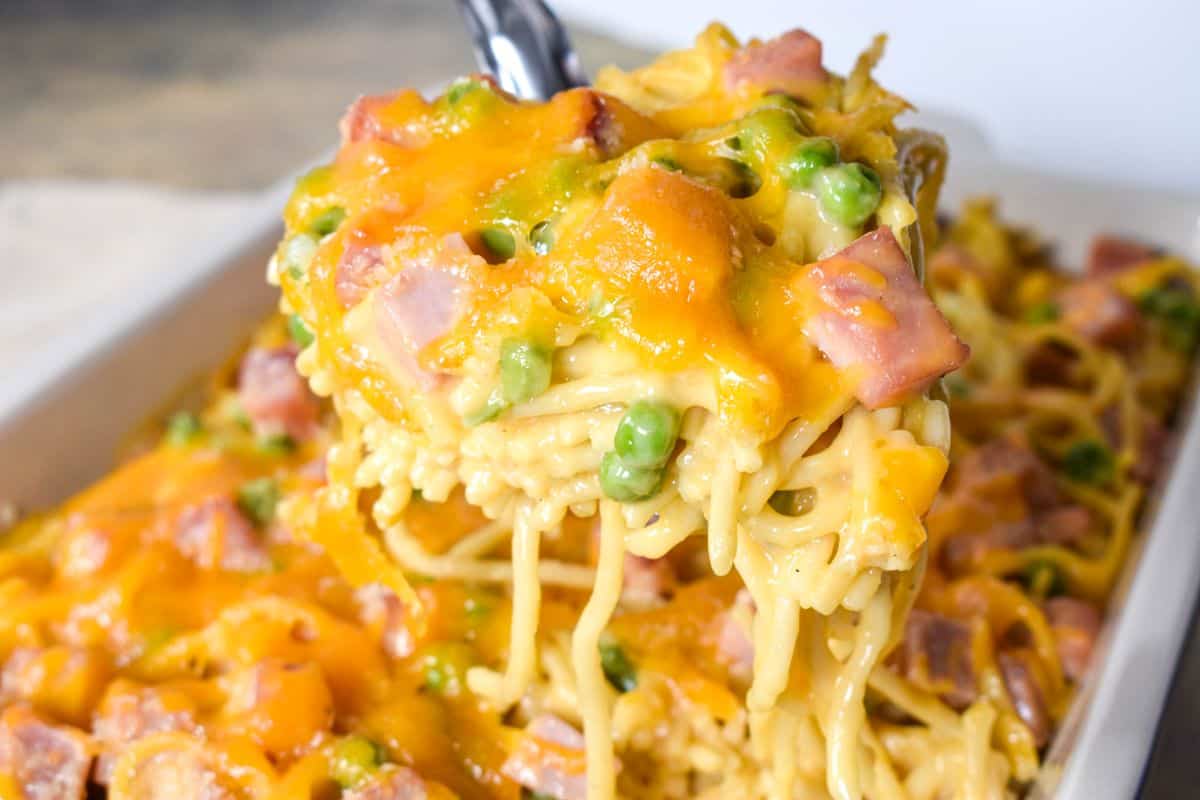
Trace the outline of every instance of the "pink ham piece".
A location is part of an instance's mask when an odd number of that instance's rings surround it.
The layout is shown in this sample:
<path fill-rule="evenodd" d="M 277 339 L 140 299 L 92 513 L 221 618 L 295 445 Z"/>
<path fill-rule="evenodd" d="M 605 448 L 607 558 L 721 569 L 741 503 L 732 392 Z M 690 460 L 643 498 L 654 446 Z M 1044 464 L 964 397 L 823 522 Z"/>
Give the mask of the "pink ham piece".
<path fill-rule="evenodd" d="M 418 361 L 418 355 L 427 345 L 449 333 L 465 310 L 468 282 L 437 264 L 417 260 L 408 264 L 384 285 L 378 296 L 377 331 L 388 353 L 423 390 L 431 390 L 440 384 L 442 376 L 423 368 Z M 451 242 L 446 246 L 455 248 L 461 237 L 446 237 Z M 455 255 L 474 257 L 468 253 Z"/>
<path fill-rule="evenodd" d="M 586 800 L 586 774 L 584 768 L 584 737 L 578 730 L 560 718 L 551 714 L 542 714 L 533 719 L 525 729 L 525 733 L 517 747 L 501 766 L 501 773 L 526 789 L 560 800 Z"/>
<path fill-rule="evenodd" d="M 208 570 L 219 569 L 242 573 L 264 571 L 271 566 L 270 556 L 257 530 L 228 497 L 217 497 L 187 508 L 177 518 L 174 530 L 174 544 L 181 554 L 200 568 Z"/>
<path fill-rule="evenodd" d="M 1014 434 L 995 438 L 971 451 L 955 465 L 955 491 L 989 497 L 1015 489 L 1034 511 L 1049 509 L 1061 504 L 1061 495 L 1056 486 L 1052 471 L 1033 450 L 1024 437 Z"/>
<path fill-rule="evenodd" d="M 319 403 L 295 368 L 295 359 L 298 351 L 293 345 L 275 348 L 251 348 L 240 365 L 238 383 L 238 397 L 258 436 L 268 436 L 285 434 L 297 440 L 307 439 L 316 431 L 319 412 Z"/>
<path fill-rule="evenodd" d="M 902 646 L 898 649 L 896 659 L 902 674 L 918 685 L 936 692 L 950 705 L 958 709 L 966 708 L 975 698 L 978 690 L 974 666 L 971 656 L 971 630 L 968 623 L 921 609 L 913 609 L 906 624 Z"/>
<path fill-rule="evenodd" d="M 750 44 L 737 51 L 724 67 L 724 80 L 728 89 L 736 90 L 745 84 L 801 96 L 816 85 L 824 82 L 828 76 L 822 65 L 822 42 L 802 29 L 794 29 L 765 42 Z"/>
<path fill-rule="evenodd" d="M 406 767 L 387 765 L 367 781 L 342 794 L 342 800 L 425 800 L 428 796 L 425 783 L 415 771 Z"/>
<path fill-rule="evenodd" d="M 12 800 L 84 800 L 87 776 L 90 765 L 89 742 L 85 734 L 73 728 L 48 724 L 39 719 L 28 705 L 9 706 L 0 717 L 0 775 L 11 776 L 12 786 L 19 794 Z"/>
<path fill-rule="evenodd" d="M 622 602 L 631 608 L 642 609 L 655 607 L 669 597 L 676 584 L 676 577 L 672 566 L 665 558 L 653 559 L 626 553 L 623 568 L 623 584 L 621 596 Z"/>
<path fill-rule="evenodd" d="M 123 747 L 139 739 L 153 734 L 178 731 L 190 732 L 196 730 L 195 709 L 191 699 L 180 692 L 171 692 L 147 687 L 119 686 L 108 693 L 94 717 L 92 726 L 93 736 L 101 748 L 93 775 L 96 782 L 106 786 L 111 780 L 113 766 Z"/>
<path fill-rule="evenodd" d="M 754 612 L 754 603 L 748 590 L 742 588 L 737 593 L 732 608 L 720 614 L 717 623 L 716 648 L 718 657 L 726 666 L 731 676 L 737 680 L 746 683 L 750 681 L 753 670 L 754 650 L 750 627 Z"/>
<path fill-rule="evenodd" d="M 1114 286 L 1102 279 L 1090 279 L 1072 285 L 1061 292 L 1057 297 L 1062 323 L 1075 332 L 1097 344 L 1115 346 L 1126 344 L 1136 339 L 1140 328 L 1141 317 L 1137 306 Z"/>
<path fill-rule="evenodd" d="M 132 762 L 123 774 L 125 792 L 121 796 L 122 800 L 244 800 L 245 794 L 233 787 L 234 783 L 221 767 L 222 756 L 208 749 L 197 737 L 183 737 L 152 749 Z"/>
<path fill-rule="evenodd" d="M 1036 515 L 1034 521 L 1037 534 L 1037 541 L 1064 546 L 1079 544 L 1092 529 L 1094 524 L 1093 514 L 1087 507 L 1077 504 L 1065 504 Z"/>
<path fill-rule="evenodd" d="M 346 111 L 338 125 L 343 145 L 355 143 L 379 141 L 405 147 L 419 147 L 428 140 L 428 133 L 419 126 L 411 124 L 394 124 L 387 119 L 387 108 L 401 98 L 402 91 L 382 94 L 360 96 Z"/>
<path fill-rule="evenodd" d="M 1075 598 L 1062 596 L 1048 599 L 1043 609 L 1056 641 L 1056 649 L 1065 674 L 1070 679 L 1077 682 L 1083 678 L 1090 664 L 1101 624 L 1101 615 L 1095 606 Z"/>
<path fill-rule="evenodd" d="M 68 518 L 68 527 L 55 553 L 55 564 L 58 574 L 68 578 L 78 578 L 94 574 L 102 570 L 112 557 L 116 543 L 114 534 L 107 530 L 90 524 L 85 514 L 74 514 Z"/>
<path fill-rule="evenodd" d="M 1157 253 L 1153 248 L 1136 241 L 1109 235 L 1099 235 L 1093 239 L 1085 265 L 1085 272 L 1091 276 L 1101 276 L 1113 274 L 1155 257 Z"/>
<path fill-rule="evenodd" d="M 1035 745 L 1040 748 L 1049 741 L 1052 723 L 1042 691 L 1035 674 L 1036 657 L 1031 651 L 1020 649 L 998 653 L 997 662 L 1007 690 L 1017 714 L 1029 729 L 1033 737 Z"/>
<path fill-rule="evenodd" d="M 406 623 L 406 611 L 403 603 L 393 590 L 379 583 L 371 583 L 356 589 L 354 596 L 358 609 L 358 618 L 361 623 L 379 637 L 383 650 L 389 657 L 399 659 L 411 656 L 415 649 L 415 640 Z"/>
<path fill-rule="evenodd" d="M 882 227 L 859 238 L 834 256 L 807 266 L 792 283 L 805 308 L 804 330 L 809 339 L 840 369 L 856 381 L 856 397 L 866 406 L 873 409 L 898 404 L 926 388 L 934 379 L 961 366 L 969 355 L 969 348 L 954 335 L 948 324 L 921 287 L 905 254 L 888 227 Z"/>
<path fill-rule="evenodd" d="M 346 245 L 335 269 L 335 290 L 337 298 L 344 308 L 351 308 L 363 300 L 372 288 L 382 283 L 387 277 L 386 265 L 384 261 L 382 246 L 375 244 L 369 244 L 361 240 L 361 234 L 353 232 L 349 237 Z"/>

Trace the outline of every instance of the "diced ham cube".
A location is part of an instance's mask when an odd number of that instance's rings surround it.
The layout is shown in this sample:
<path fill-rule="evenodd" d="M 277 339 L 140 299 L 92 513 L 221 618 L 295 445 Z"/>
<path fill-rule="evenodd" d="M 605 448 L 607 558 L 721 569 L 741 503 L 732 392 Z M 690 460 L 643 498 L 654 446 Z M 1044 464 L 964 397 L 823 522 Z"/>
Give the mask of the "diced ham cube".
<path fill-rule="evenodd" d="M 1140 328 L 1141 317 L 1137 306 L 1114 286 L 1103 280 L 1093 279 L 1075 283 L 1061 292 L 1057 297 L 1061 312 L 1061 320 L 1066 326 L 1082 336 L 1097 344 L 1115 346 L 1126 344 L 1136 339 Z"/>
<path fill-rule="evenodd" d="M 425 782 L 415 771 L 406 767 L 386 765 L 367 781 L 342 794 L 342 800 L 425 800 L 428 795 Z"/>
<path fill-rule="evenodd" d="M 114 787 L 119 784 L 121 800 L 241 800 L 246 796 L 236 788 L 235 781 L 220 767 L 221 757 L 208 750 L 199 738 L 167 733 L 155 735 L 155 746 L 144 749 L 133 761 L 119 760 L 117 771 L 111 776 Z"/>
<path fill-rule="evenodd" d="M 1035 516 L 1034 523 L 1036 529 L 1038 542 L 1069 546 L 1080 543 L 1092 529 L 1094 522 L 1092 512 L 1084 506 L 1076 504 L 1065 504 Z"/>
<path fill-rule="evenodd" d="M 258 435 L 265 436 L 285 434 L 297 440 L 307 439 L 316 431 L 319 411 L 318 401 L 295 368 L 297 349 L 293 346 L 275 348 L 252 348 L 243 359 L 239 369 L 238 386 L 238 398 Z"/>
<path fill-rule="evenodd" d="M 834 256 L 807 266 L 793 282 L 805 312 L 804 330 L 809 339 L 840 369 L 857 381 L 856 396 L 869 409 L 898 404 L 927 387 L 934 379 L 963 365 L 970 351 L 952 332 L 950 326 L 920 286 L 907 257 L 888 227 L 883 227 L 861 237 Z"/>
<path fill-rule="evenodd" d="M 390 657 L 399 659 L 411 656 L 415 649 L 415 641 L 411 631 L 406 623 L 407 614 L 403 603 L 393 590 L 379 583 L 373 583 L 361 587 L 355 591 L 359 619 L 362 624 L 377 634 L 384 650 Z"/>
<path fill-rule="evenodd" d="M 111 778 L 113 764 L 123 748 L 132 742 L 152 734 L 175 731 L 192 731 L 196 729 L 195 703 L 185 694 L 167 689 L 117 684 L 110 689 L 93 719 L 92 732 L 101 749 L 97 759 L 93 777 L 96 782 L 106 786 Z"/>
<path fill-rule="evenodd" d="M 621 140 L 621 133 L 614 114 L 609 105 L 611 101 L 601 94 L 590 89 L 586 90 L 593 113 L 588 117 L 585 129 L 586 138 L 594 142 L 602 154 L 608 155 L 613 154 L 618 150 Z"/>
<path fill-rule="evenodd" d="M 738 591 L 732 608 L 720 614 L 717 626 L 716 646 L 719 659 L 725 664 L 731 676 L 742 682 L 748 682 L 752 676 L 754 655 L 754 650 L 751 627 L 754 611 L 754 604 L 749 591 L 743 588 Z"/>
<path fill-rule="evenodd" d="M 69 578 L 78 578 L 92 575 L 100 571 L 114 555 L 114 548 L 117 543 L 112 532 L 91 524 L 83 514 L 72 514 L 67 521 L 67 528 L 54 553 L 55 565 L 58 572 L 61 576 Z"/>
<path fill-rule="evenodd" d="M 675 573 L 669 561 L 664 558 L 652 559 L 625 553 L 623 572 L 622 602 L 631 608 L 640 609 L 650 608 L 661 604 L 673 591 L 676 581 Z"/>
<path fill-rule="evenodd" d="M 200 568 L 208 570 L 219 569 L 235 572 L 259 572 L 271 567 L 270 555 L 259 533 L 231 499 L 224 497 L 216 497 L 185 509 L 176 520 L 173 540 L 177 550 Z"/>
<path fill-rule="evenodd" d="M 465 309 L 469 283 L 430 258 L 415 258 L 385 284 L 378 296 L 377 330 L 389 354 L 404 371 L 425 390 L 438 386 L 442 376 L 421 368 L 417 356 L 426 345 L 450 333 Z M 480 258 L 471 254 L 459 235 L 444 240 L 439 257 L 449 262 L 457 260 L 471 261 Z"/>
<path fill-rule="evenodd" d="M 293 663 L 274 658 L 268 658 L 231 677 L 225 714 L 230 728 L 248 736 L 273 757 L 282 757 L 292 754 L 313 741 L 320 734 L 329 730 L 333 722 L 334 704 L 331 692 L 320 667 L 314 662 Z"/>
<path fill-rule="evenodd" d="M 384 111 L 401 97 L 401 91 L 376 95 L 364 95 L 356 99 L 347 110 L 340 121 L 339 128 L 343 145 L 357 142 L 382 141 L 406 147 L 419 146 L 427 140 L 427 134 L 420 129 L 404 125 L 389 124 Z"/>
<path fill-rule="evenodd" d="M 971 630 L 968 623 L 921 609 L 913 609 L 906 624 L 903 642 L 897 653 L 898 666 L 906 677 L 918 685 L 938 693 L 951 706 L 961 710 L 973 702 L 978 692 L 977 681 L 971 653 Z"/>
<path fill-rule="evenodd" d="M 1054 481 L 1053 472 L 1033 450 L 1024 438 L 1015 435 L 998 437 L 968 453 L 956 466 L 955 490 L 990 497 L 1015 492 L 1026 501 L 1032 510 L 1038 511 L 1056 507 L 1061 504 L 1061 497 Z"/>
<path fill-rule="evenodd" d="M 358 233 L 351 233 L 335 269 L 335 291 L 339 301 L 344 308 L 351 308 L 363 300 L 372 288 L 382 283 L 387 277 L 386 265 L 384 261 L 382 246 L 365 242 Z"/>
<path fill-rule="evenodd" d="M 101 696 L 112 673 L 111 658 L 100 648 L 54 644 L 37 647 L 20 647 L 12 651 L 4 661 L 0 673 L 0 706 L 15 701 L 29 702 L 36 711 L 81 727 L 89 722 L 92 709 Z"/>
<path fill-rule="evenodd" d="M 734 54 L 724 67 L 725 85 L 732 91 L 746 84 L 762 88 L 802 96 L 816 85 L 825 81 L 828 75 L 822 65 L 822 42 L 802 29 L 794 29 L 765 42 L 749 44 Z"/>
<path fill-rule="evenodd" d="M 953 575 L 964 574 L 978 570 L 984 558 L 997 550 L 1017 550 L 1034 545 L 1039 540 L 1033 521 L 1028 519 L 1014 522 L 1001 522 L 984 518 L 982 530 L 955 531 L 942 543 L 940 554 L 941 565 Z"/>
<path fill-rule="evenodd" d="M 1068 502 L 1057 488 L 1052 471 L 1032 449 L 1024 438 L 1015 435 L 997 437 L 966 454 L 955 466 L 954 481 L 946 501 L 961 504 L 972 510 L 945 540 L 940 551 L 941 565 L 954 575 L 978 570 L 986 554 L 1000 550 L 1016 550 L 1041 544 L 1068 546 L 1079 544 L 1094 528 L 1096 521 L 1089 508 Z M 997 515 L 997 509 L 1021 509 L 1017 519 L 1007 519 Z"/>
<path fill-rule="evenodd" d="M 1057 652 L 1066 676 L 1073 681 L 1080 681 L 1088 669 L 1102 621 L 1100 613 L 1096 607 L 1084 601 L 1066 596 L 1061 596 L 1048 599 L 1043 609 L 1056 639 Z"/>
<path fill-rule="evenodd" d="M 10 775 L 13 787 L 19 794 L 11 800 L 84 800 L 90 763 L 89 742 L 85 734 L 73 728 L 48 724 L 37 717 L 28 705 L 9 706 L 0 717 L 0 775 Z"/>
<path fill-rule="evenodd" d="M 530 721 L 519 744 L 501 767 L 502 774 L 529 790 L 560 800 L 586 800 L 586 781 L 583 734 L 559 717 L 549 714 L 543 714 Z"/>
<path fill-rule="evenodd" d="M 1155 257 L 1158 253 L 1155 249 L 1136 241 L 1108 235 L 1099 235 L 1093 239 L 1085 265 L 1086 274 L 1093 276 L 1100 276 L 1113 274 Z"/>
<path fill-rule="evenodd" d="M 1165 465 L 1171 449 L 1172 437 L 1170 430 L 1152 413 L 1144 412 L 1142 419 L 1142 426 L 1137 459 L 1130 471 L 1134 479 L 1147 486 L 1154 484 Z"/>
<path fill-rule="evenodd" d="M 1021 649 L 1001 652 L 997 655 L 997 662 L 1007 690 L 1017 714 L 1029 729 L 1033 737 L 1035 745 L 1040 748 L 1049 741 L 1051 730 L 1051 719 L 1042 690 L 1036 676 L 1034 663 L 1036 658 L 1031 651 Z"/>

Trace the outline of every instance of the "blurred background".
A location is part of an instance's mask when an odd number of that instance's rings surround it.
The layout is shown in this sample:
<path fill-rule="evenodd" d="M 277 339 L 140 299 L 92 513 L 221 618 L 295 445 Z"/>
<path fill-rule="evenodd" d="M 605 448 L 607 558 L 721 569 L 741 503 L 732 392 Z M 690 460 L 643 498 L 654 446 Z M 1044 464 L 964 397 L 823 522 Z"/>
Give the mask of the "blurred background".
<path fill-rule="evenodd" d="M 356 95 L 405 85 L 433 89 L 473 66 L 453 0 L 0 0 L 0 370 L 12 371 L 96 307 L 136 290 L 147 273 L 168 268 L 182 250 L 231 228 L 262 203 L 261 193 L 334 146 L 339 113 Z M 803 4 L 767 0 L 660 2 L 642 0 L 559 0 L 585 65 L 635 65 L 663 46 L 682 46 L 709 20 L 723 18 L 740 36 L 769 35 L 800 23 L 825 40 L 827 65 L 842 72 L 876 32 L 889 32 L 892 41 L 878 76 L 948 127 L 957 163 L 985 152 L 1024 169 L 1108 183 L 1117 191 L 1200 200 L 1200 75 L 1193 55 L 1200 8 L 1193 0 L 1157 0 L 1135 4 L 1110 0 L 1009 0 L 1005 3 L 851 0 Z M 1194 632 L 1170 700 L 1144 790 L 1144 797 L 1192 797 L 1200 774 L 1200 644 Z"/>

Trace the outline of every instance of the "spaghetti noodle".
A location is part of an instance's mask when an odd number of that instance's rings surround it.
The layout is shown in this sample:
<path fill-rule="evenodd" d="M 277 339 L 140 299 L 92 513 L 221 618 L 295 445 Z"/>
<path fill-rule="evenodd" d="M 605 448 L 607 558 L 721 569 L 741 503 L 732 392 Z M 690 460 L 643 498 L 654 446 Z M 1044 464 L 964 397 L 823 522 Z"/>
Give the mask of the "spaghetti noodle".
<path fill-rule="evenodd" d="M 568 91 L 545 104 L 519 103 L 480 78 L 462 82 L 431 104 L 407 93 L 359 100 L 343 119 L 343 146 L 334 164 L 303 180 L 288 210 L 289 233 L 280 260 L 336 207 L 339 220 L 300 269 L 276 270 L 286 301 L 316 336 L 297 364 L 362 440 L 342 453 L 357 466 L 339 494 L 376 490 L 371 519 L 400 565 L 411 572 L 430 560 L 406 534 L 401 516 L 414 489 L 438 502 L 458 488 L 491 519 L 509 519 L 513 621 L 505 664 L 475 666 L 466 676 L 470 691 L 503 712 L 526 696 L 535 675 L 542 587 L 538 568 L 541 540 L 567 517 L 599 516 L 600 564 L 572 646 L 585 738 L 589 798 L 615 797 L 616 777 L 597 638 L 615 607 L 621 555 L 661 557 L 691 535 L 703 535 L 714 574 L 738 570 L 756 607 L 754 672 L 747 699 L 752 730 L 765 748 L 781 714 L 809 717 L 828 741 L 830 790 L 841 798 L 857 797 L 864 682 L 887 645 L 926 535 L 920 521 L 945 471 L 949 435 L 944 404 L 918 393 L 964 360 L 966 351 L 917 284 L 909 259 L 916 218 L 905 169 L 941 173 L 936 142 L 922 163 L 901 165 L 893 117 L 906 107 L 868 77 L 878 46 L 846 80 L 825 72 L 818 41 L 801 30 L 743 48 L 715 26 L 699 39 L 689 85 L 663 85 L 675 57 L 636 73 L 602 75 L 597 90 Z M 795 656 L 839 701 L 791 687 Z M 813 507 L 798 518 L 780 514 L 770 502 L 804 491 Z M 772 795 L 790 794 L 791 771 L 780 765 Z"/>

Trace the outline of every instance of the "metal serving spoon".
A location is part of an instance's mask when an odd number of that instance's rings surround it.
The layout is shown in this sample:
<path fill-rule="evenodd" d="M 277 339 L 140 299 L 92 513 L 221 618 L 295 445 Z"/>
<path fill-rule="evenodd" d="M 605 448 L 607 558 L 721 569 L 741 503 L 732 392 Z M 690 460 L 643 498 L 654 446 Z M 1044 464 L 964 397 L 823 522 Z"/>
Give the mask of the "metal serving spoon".
<path fill-rule="evenodd" d="M 494 76 L 502 88 L 523 99 L 544 100 L 561 90 L 587 85 L 589 81 L 571 44 L 568 34 L 552 11 L 541 0 L 459 0 L 458 4 L 472 38 L 474 54 L 480 68 Z"/>

